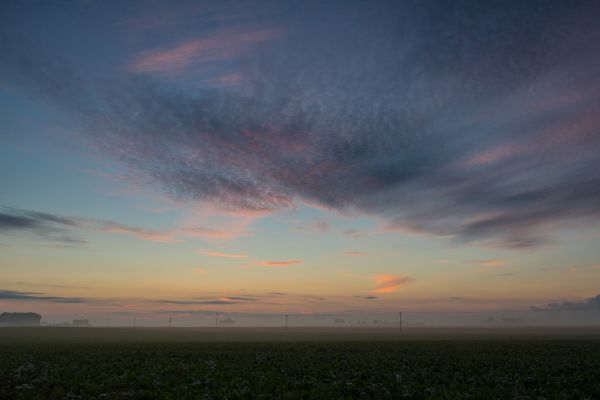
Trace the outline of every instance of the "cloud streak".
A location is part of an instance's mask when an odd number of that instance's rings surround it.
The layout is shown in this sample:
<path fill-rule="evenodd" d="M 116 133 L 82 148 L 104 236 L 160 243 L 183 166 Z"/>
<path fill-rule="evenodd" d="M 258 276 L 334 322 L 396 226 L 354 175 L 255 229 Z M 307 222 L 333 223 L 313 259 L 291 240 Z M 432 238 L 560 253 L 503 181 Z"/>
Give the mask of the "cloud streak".
<path fill-rule="evenodd" d="M 211 251 L 199 250 L 196 252 L 201 255 L 204 255 L 212 257 L 235 258 L 238 259 L 249 257 L 247 256 L 249 255 L 243 254 L 227 253 Z"/>
<path fill-rule="evenodd" d="M 508 265 L 508 260 L 500 259 L 484 259 L 480 260 L 475 260 L 471 262 L 481 267 L 492 268 L 502 267 Z"/>
<path fill-rule="evenodd" d="M 73 229 L 79 227 L 80 223 L 75 220 L 52 214 L 23 210 L 18 210 L 6 208 L 0 212 L 0 234 L 26 233 L 40 239 L 71 245 L 77 245 L 86 243 L 85 239 L 73 233 Z"/>
<path fill-rule="evenodd" d="M 372 292 L 381 294 L 386 293 L 390 293 L 398 291 L 402 287 L 415 281 L 415 279 L 411 277 L 406 276 L 388 275 L 377 275 L 372 278 L 375 284 L 375 288 Z"/>
<path fill-rule="evenodd" d="M 166 243 L 173 243 L 178 241 L 173 232 L 151 230 L 128 226 L 110 221 L 102 221 L 98 223 L 91 221 L 93 225 L 100 225 L 97 227 L 89 227 L 93 230 L 97 230 L 108 233 L 120 233 L 132 236 L 142 240 Z"/>
<path fill-rule="evenodd" d="M 44 293 L 28 292 L 24 292 L 8 290 L 0 290 L 0 301 L 6 300 L 11 301 L 41 301 L 57 303 L 85 303 L 88 301 L 82 298 L 74 297 L 48 296 Z"/>
<path fill-rule="evenodd" d="M 239 56 L 250 50 L 252 46 L 272 39 L 278 35 L 279 31 L 275 29 L 265 29 L 253 31 L 241 31 L 223 30 L 211 33 L 205 36 L 189 39 L 170 47 L 157 50 L 147 50 L 138 55 L 134 59 L 127 67 L 130 71 L 138 73 L 165 73 L 170 74 L 184 70 L 192 66 L 197 66 L 202 64 L 226 61 Z"/>
<path fill-rule="evenodd" d="M 211 298 L 201 298 L 186 300 L 152 300 L 151 303 L 156 303 L 172 305 L 237 305 L 247 303 L 261 303 L 260 299 L 248 297 L 238 296 L 227 296 L 229 297 Z"/>
<path fill-rule="evenodd" d="M 593 297 L 585 299 L 580 301 L 572 302 L 567 301 L 558 303 L 550 303 L 543 307 L 532 307 L 531 310 L 534 311 L 566 311 L 589 310 L 593 310 L 600 311 L 600 294 Z"/>
<path fill-rule="evenodd" d="M 9 235 L 26 233 L 35 238 L 71 245 L 86 244 L 87 240 L 80 235 L 84 232 L 95 232 L 123 234 L 142 240 L 163 243 L 176 243 L 188 238 L 220 239 L 227 240 L 244 234 L 243 229 L 247 223 L 241 224 L 244 226 L 235 226 L 228 230 L 193 226 L 181 227 L 168 230 L 153 230 L 127 225 L 113 221 L 87 218 L 62 216 L 57 214 L 43 213 L 35 211 L 9 208 L 4 208 L 0 213 L 0 234 Z M 205 255 L 241 258 L 245 255 L 239 255 L 214 252 L 204 252 Z"/>
<path fill-rule="evenodd" d="M 257 262 L 257 265 L 270 268 L 282 268 L 289 267 L 295 265 L 302 264 L 303 260 L 298 259 L 295 259 L 291 260 L 271 260 L 261 261 Z"/>
<path fill-rule="evenodd" d="M 349 256 L 357 257 L 366 256 L 368 255 L 368 253 L 359 251 L 346 251 L 342 254 Z"/>

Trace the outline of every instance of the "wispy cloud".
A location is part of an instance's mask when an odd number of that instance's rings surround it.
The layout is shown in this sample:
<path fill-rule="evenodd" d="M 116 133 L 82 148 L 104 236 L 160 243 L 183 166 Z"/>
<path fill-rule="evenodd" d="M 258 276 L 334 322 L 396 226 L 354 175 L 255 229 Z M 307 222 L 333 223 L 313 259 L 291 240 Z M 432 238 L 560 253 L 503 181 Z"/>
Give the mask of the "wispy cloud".
<path fill-rule="evenodd" d="M 40 239 L 71 245 L 83 244 L 87 242 L 86 240 L 75 233 L 73 230 L 81 226 L 80 222 L 76 220 L 57 215 L 26 210 L 20 210 L 9 208 L 4 208 L 0 213 L 0 234 L 26 233 L 34 236 Z"/>
<path fill-rule="evenodd" d="M 457 262 L 458 261 L 447 259 L 441 259 L 436 261 L 438 262 L 436 263 L 443 264 L 453 264 Z"/>
<path fill-rule="evenodd" d="M 4 300 L 27 301 L 41 301 L 59 303 L 84 303 L 88 302 L 87 300 L 82 298 L 76 297 L 70 297 L 54 296 L 48 295 L 44 293 L 28 292 L 24 292 L 8 290 L 0 290 L 0 301 Z"/>
<path fill-rule="evenodd" d="M 295 259 L 291 260 L 274 260 L 260 261 L 256 264 L 264 267 L 277 268 L 287 267 L 295 265 L 300 264 L 304 261 L 299 259 L 298 259 Z"/>
<path fill-rule="evenodd" d="M 153 300 L 150 302 L 164 304 L 187 305 L 232 305 L 248 303 L 259 303 L 262 301 L 256 298 L 239 296 L 229 296 L 227 297 L 221 297 L 215 298 L 211 297 L 203 298 L 197 298 L 186 300 L 173 300 L 169 299 L 161 300 Z"/>
<path fill-rule="evenodd" d="M 0 214 L 0 234 L 8 235 L 26 233 L 36 238 L 71 245 L 84 244 L 88 242 L 80 235 L 85 232 L 98 232 L 129 235 L 138 239 L 143 240 L 164 243 L 177 243 L 189 238 L 217 239 L 226 240 L 247 234 L 244 230 L 248 223 L 247 218 L 243 218 L 245 222 L 235 225 L 231 225 L 229 229 L 206 228 L 198 226 L 187 226 L 164 230 L 156 230 L 137 227 L 113 221 L 78 217 L 71 217 L 47 213 L 42 213 L 35 211 L 6 208 Z"/>
<path fill-rule="evenodd" d="M 4 212 L 0 213 L 0 234 L 8 234 L 24 232 L 29 233 L 41 239 L 71 244 L 82 244 L 88 241 L 80 236 L 81 232 L 91 231 L 127 234 L 143 240 L 170 243 L 177 241 L 173 231 L 159 231 L 130 226 L 112 221 L 75 217 L 71 217 L 34 211 L 5 208 Z"/>
<path fill-rule="evenodd" d="M 229 74 L 219 75 L 209 79 L 204 82 L 206 82 L 218 85 L 225 87 L 230 86 L 237 86 L 243 83 L 245 79 L 243 75 L 239 73 L 231 73 Z"/>
<path fill-rule="evenodd" d="M 600 294 L 580 301 L 572 301 L 574 302 L 567 301 L 556 303 L 550 303 L 545 306 L 541 307 L 531 307 L 531 310 L 536 311 L 557 311 L 596 310 L 600 310 Z"/>
<path fill-rule="evenodd" d="M 172 231 L 161 231 L 138 228 L 139 227 L 133 227 L 109 221 L 101 221 L 97 229 L 102 232 L 113 233 L 120 233 L 127 234 L 142 240 L 166 243 L 173 243 L 178 241 Z"/>
<path fill-rule="evenodd" d="M 475 260 L 471 262 L 481 267 L 493 268 L 505 266 L 509 264 L 509 261 L 504 259 L 482 259 L 480 260 Z"/>
<path fill-rule="evenodd" d="M 89 289 L 89 287 L 76 285 L 57 284 L 47 283 L 34 282 L 22 281 L 17 281 L 19 282 L 14 282 L 15 285 L 25 286 L 44 287 L 48 288 L 65 289 Z"/>
<path fill-rule="evenodd" d="M 342 254 L 349 256 L 367 256 L 368 254 L 367 252 L 355 251 L 346 251 Z"/>
<path fill-rule="evenodd" d="M 231 29 L 222 29 L 205 36 L 193 38 L 162 49 L 144 51 L 137 55 L 127 67 L 130 71 L 138 73 L 172 73 L 181 71 L 189 67 L 207 63 L 229 60 L 248 51 L 251 47 L 274 38 L 282 31 L 278 29 L 266 29 L 251 31 L 238 31 Z"/>
<path fill-rule="evenodd" d="M 204 255 L 212 257 L 234 258 L 240 259 L 241 258 L 246 258 L 249 256 L 245 254 L 243 254 L 227 253 L 214 251 L 200 250 L 196 252 L 201 255 Z"/>
<path fill-rule="evenodd" d="M 406 276 L 390 275 L 377 275 L 372 277 L 373 280 L 376 286 L 372 293 L 389 293 L 394 292 L 398 290 L 402 287 L 415 281 L 415 279 L 411 277 Z"/>
<path fill-rule="evenodd" d="M 228 239 L 236 235 L 231 232 L 226 230 L 225 230 L 195 226 L 190 227 L 183 227 L 178 231 L 183 235 L 191 237 L 208 238 Z"/>
<path fill-rule="evenodd" d="M 370 231 L 355 229 L 347 229 L 343 231 L 344 235 L 350 238 L 362 238 L 364 237 L 376 235 L 384 233 L 383 231 Z"/>
<path fill-rule="evenodd" d="M 231 305 L 238 304 L 239 302 L 217 299 L 212 300 L 155 300 L 151 302 L 163 304 L 184 305 Z"/>

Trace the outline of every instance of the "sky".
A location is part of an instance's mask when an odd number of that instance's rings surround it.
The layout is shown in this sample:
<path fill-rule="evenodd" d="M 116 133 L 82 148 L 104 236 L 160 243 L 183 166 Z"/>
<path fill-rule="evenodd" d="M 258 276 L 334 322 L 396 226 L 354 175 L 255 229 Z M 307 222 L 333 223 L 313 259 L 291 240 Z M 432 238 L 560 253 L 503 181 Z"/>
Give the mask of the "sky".
<path fill-rule="evenodd" d="M 86 317 L 95 322 L 163 324 L 173 314 L 185 325 L 211 320 L 216 312 L 234 315 L 376 315 L 401 311 L 416 314 L 471 312 L 497 319 L 510 310 L 539 323 L 543 314 L 579 315 L 579 310 L 591 310 L 598 323 L 600 264 L 600 6 L 597 1 L 189 1 L 7 1 L 0 3 L 0 311 L 36 311 L 49 323 Z"/>

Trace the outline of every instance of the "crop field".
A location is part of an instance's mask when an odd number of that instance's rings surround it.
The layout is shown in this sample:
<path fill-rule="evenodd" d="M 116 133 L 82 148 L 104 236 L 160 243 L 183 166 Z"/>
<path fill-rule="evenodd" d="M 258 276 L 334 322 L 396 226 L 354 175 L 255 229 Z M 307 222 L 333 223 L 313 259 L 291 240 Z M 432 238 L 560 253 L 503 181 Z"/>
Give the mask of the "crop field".
<path fill-rule="evenodd" d="M 6 328 L 0 330 L 0 399 L 7 399 L 367 399 L 600 399 L 600 331 L 592 329 L 575 331 L 569 330 L 409 330 L 401 332 L 390 330 L 297 329 L 288 331 L 269 329 L 198 329 Z"/>

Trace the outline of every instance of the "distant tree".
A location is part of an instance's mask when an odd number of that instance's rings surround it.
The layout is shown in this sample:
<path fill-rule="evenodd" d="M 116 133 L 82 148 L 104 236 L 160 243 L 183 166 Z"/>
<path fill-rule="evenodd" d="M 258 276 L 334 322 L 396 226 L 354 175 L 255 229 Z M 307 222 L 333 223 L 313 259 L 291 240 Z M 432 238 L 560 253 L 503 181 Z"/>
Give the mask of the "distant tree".
<path fill-rule="evenodd" d="M 40 326 L 41 319 L 41 315 L 34 313 L 23 313 L 17 312 L 11 313 L 7 312 L 3 312 L 0 316 L 0 326 Z"/>
<path fill-rule="evenodd" d="M 91 325 L 88 319 L 74 319 L 72 325 L 72 326 L 77 327 L 90 327 Z"/>
<path fill-rule="evenodd" d="M 335 324 L 344 324 L 347 322 L 342 318 L 336 318 L 334 321 Z"/>
<path fill-rule="evenodd" d="M 225 318 L 220 321 L 221 324 L 235 324 L 235 321 L 233 319 L 229 318 Z"/>

